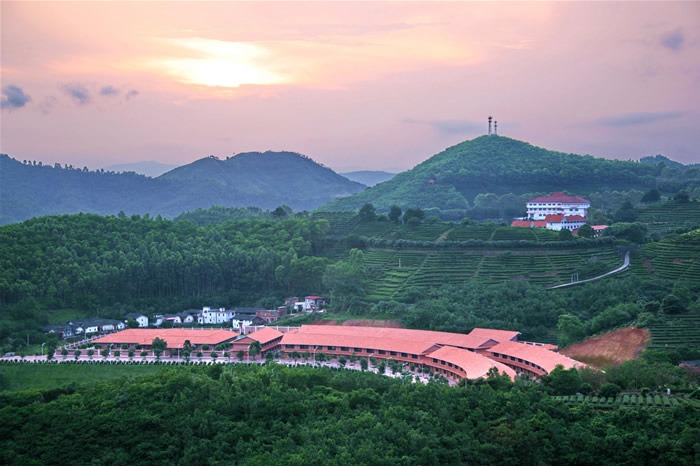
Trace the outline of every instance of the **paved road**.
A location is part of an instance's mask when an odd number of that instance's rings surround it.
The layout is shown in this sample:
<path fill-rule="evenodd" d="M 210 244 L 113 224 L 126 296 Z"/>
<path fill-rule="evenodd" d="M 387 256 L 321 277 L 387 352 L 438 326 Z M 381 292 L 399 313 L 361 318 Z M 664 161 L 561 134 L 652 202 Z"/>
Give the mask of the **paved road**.
<path fill-rule="evenodd" d="M 612 275 L 620 272 L 628 268 L 630 264 L 630 254 L 631 253 L 627 252 L 624 259 L 623 264 L 615 269 L 608 272 L 599 276 L 588 279 L 578 281 L 549 287 L 546 289 L 554 289 L 567 287 L 598 280 Z"/>

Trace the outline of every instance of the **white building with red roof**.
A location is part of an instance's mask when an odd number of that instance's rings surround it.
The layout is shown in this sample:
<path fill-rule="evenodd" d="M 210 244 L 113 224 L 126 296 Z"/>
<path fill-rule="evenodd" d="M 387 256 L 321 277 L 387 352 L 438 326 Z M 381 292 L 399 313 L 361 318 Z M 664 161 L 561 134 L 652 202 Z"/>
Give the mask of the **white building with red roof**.
<path fill-rule="evenodd" d="M 566 194 L 562 192 L 555 192 L 548 196 L 534 198 L 526 203 L 527 211 L 527 218 L 533 220 L 545 220 L 548 215 L 577 216 L 587 219 L 587 212 L 590 207 L 590 202 L 583 198 Z"/>

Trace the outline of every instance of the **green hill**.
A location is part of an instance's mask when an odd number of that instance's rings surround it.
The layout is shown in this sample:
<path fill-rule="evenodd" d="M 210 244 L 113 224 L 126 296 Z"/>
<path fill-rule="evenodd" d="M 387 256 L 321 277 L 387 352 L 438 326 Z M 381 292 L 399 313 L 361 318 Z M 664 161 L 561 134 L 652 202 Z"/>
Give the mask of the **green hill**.
<path fill-rule="evenodd" d="M 464 209 L 472 205 L 479 194 L 492 193 L 498 195 L 567 191 L 582 195 L 596 192 L 658 189 L 663 193 L 674 193 L 681 189 L 692 189 L 700 185 L 700 172 L 687 169 L 682 177 L 676 176 L 678 169 L 662 163 L 656 164 L 611 160 L 551 151 L 521 141 L 499 136 L 481 136 L 446 149 L 410 170 L 397 175 L 392 179 L 350 197 L 336 200 L 322 207 L 323 210 L 354 210 L 369 202 L 381 210 L 391 206 L 448 209 Z"/>
<path fill-rule="evenodd" d="M 172 217 L 184 212 L 216 205 L 227 207 L 242 207 L 253 206 L 269 210 L 284 204 L 295 210 L 311 210 L 338 197 L 352 194 L 365 189 L 364 185 L 349 180 L 305 156 L 289 152 L 266 152 L 262 153 L 243 153 L 224 160 L 208 157 L 175 169 L 155 179 L 132 173 L 115 173 L 102 170 L 92 171 L 70 167 L 53 166 L 21 162 L 0 153 L 0 184 L 2 191 L 0 198 L 0 224 L 12 223 L 43 215 L 79 213 L 116 214 L 121 211 L 130 214 L 148 214 Z"/>

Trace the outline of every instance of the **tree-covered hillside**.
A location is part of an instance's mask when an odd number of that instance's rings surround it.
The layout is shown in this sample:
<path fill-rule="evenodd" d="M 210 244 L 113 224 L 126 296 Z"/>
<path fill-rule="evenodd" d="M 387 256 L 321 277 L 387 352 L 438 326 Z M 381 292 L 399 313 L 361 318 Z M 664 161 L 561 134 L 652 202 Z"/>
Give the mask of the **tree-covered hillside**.
<path fill-rule="evenodd" d="M 331 200 L 363 190 L 365 186 L 347 179 L 303 155 L 286 152 L 242 153 L 226 160 L 209 157 L 179 168 L 154 179 L 132 173 L 115 173 L 102 170 L 92 171 L 57 164 L 52 166 L 15 160 L 0 153 L 0 224 L 15 223 L 35 216 L 78 213 L 116 214 L 122 211 L 128 214 L 147 214 L 173 217 L 184 212 L 216 205 L 227 207 L 257 207 L 271 210 L 284 204 L 296 210 L 311 210 Z"/>
<path fill-rule="evenodd" d="M 659 164 L 655 165 L 604 159 L 550 151 L 521 141 L 499 136 L 482 136 L 446 149 L 410 170 L 399 174 L 392 179 L 353 196 L 334 201 L 322 207 L 323 210 L 356 210 L 369 201 L 378 209 L 387 209 L 392 205 L 405 207 L 437 208 L 441 210 L 466 209 L 473 204 L 477 196 L 489 193 L 500 195 L 542 194 L 557 191 L 567 191 L 582 195 L 599 192 L 657 189 L 666 195 L 683 189 L 690 190 L 700 187 L 700 170 L 684 170 Z"/>
<path fill-rule="evenodd" d="M 132 380 L 122 379 L 84 386 L 70 386 L 51 390 L 4 393 L 0 396 L 0 463 L 8 465 L 182 465 L 201 464 L 280 465 L 380 465 L 533 464 L 582 465 L 658 464 L 695 465 L 700 429 L 697 401 L 689 400 L 664 409 L 629 406 L 598 410 L 587 404 L 572 408 L 547 393 L 568 393 L 582 384 L 577 370 L 561 371 L 540 384 L 522 380 L 515 383 L 497 375 L 456 388 L 433 382 L 426 385 L 366 373 L 285 367 L 273 363 L 260 367 L 214 365 L 204 367 L 183 367 Z"/>

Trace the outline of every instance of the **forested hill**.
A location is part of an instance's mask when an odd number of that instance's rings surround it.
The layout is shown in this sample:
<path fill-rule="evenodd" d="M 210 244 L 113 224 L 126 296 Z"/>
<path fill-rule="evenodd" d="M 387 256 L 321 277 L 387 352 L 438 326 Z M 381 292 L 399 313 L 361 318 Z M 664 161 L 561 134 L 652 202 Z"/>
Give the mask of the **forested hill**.
<path fill-rule="evenodd" d="M 347 179 L 302 155 L 288 152 L 241 153 L 225 160 L 208 157 L 171 171 L 155 179 L 131 173 L 115 173 L 102 170 L 92 171 L 57 164 L 53 166 L 33 163 L 23 163 L 0 153 L 0 224 L 12 223 L 43 215 L 78 213 L 116 214 L 122 211 L 128 214 L 148 214 L 172 217 L 184 212 L 216 205 L 228 207 L 241 207 L 254 206 L 269 210 L 284 204 L 295 210 L 310 210 L 336 198 L 361 191 L 365 186 Z"/>
<path fill-rule="evenodd" d="M 700 186 L 700 170 L 684 170 L 663 163 L 655 164 L 611 160 L 551 151 L 520 141 L 500 136 L 481 136 L 446 149 L 410 170 L 399 174 L 393 179 L 350 197 L 334 201 L 322 207 L 321 210 L 354 210 L 369 202 L 381 210 L 391 206 L 448 209 L 463 209 L 472 204 L 477 195 L 491 193 L 498 195 L 567 191 L 582 195 L 595 192 L 636 190 L 645 191 L 653 188 L 667 194 Z"/>

